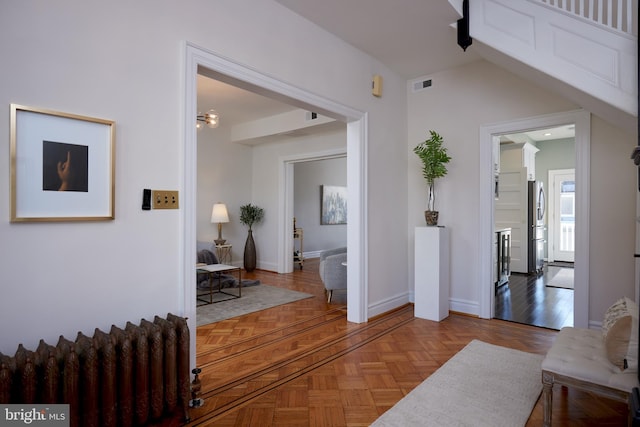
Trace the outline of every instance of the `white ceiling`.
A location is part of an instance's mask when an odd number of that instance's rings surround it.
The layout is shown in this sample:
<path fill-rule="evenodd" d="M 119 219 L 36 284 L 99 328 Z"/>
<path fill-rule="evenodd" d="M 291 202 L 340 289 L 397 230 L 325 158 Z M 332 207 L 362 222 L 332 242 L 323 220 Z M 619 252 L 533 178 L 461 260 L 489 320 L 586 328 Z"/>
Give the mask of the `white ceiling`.
<path fill-rule="evenodd" d="M 479 55 L 475 53 L 472 45 L 465 53 L 457 44 L 457 32 L 451 25 L 461 17 L 447 0 L 276 0 L 277 2 L 379 60 L 407 80 L 430 74 L 480 59 Z"/>
<path fill-rule="evenodd" d="M 450 26 L 460 17 L 447 0 L 275 0 L 282 5 L 374 57 L 404 78 L 408 80 L 474 61 L 480 58 L 473 50 L 473 45 L 465 52 L 457 45 L 455 29 Z M 259 118 L 285 112 L 295 108 L 270 99 L 200 75 L 198 85 L 198 108 L 202 113 L 214 108 L 220 115 L 221 126 L 246 122 Z"/>
<path fill-rule="evenodd" d="M 287 112 L 295 109 L 294 107 L 225 83 L 220 82 L 211 78 L 200 75 L 198 75 L 197 88 L 198 110 L 203 113 L 211 109 L 216 110 L 220 116 L 220 126 L 230 126 L 255 120 L 261 118 Z"/>
<path fill-rule="evenodd" d="M 447 0 L 274 0 L 282 5 L 374 57 L 407 80 L 427 75 L 480 59 L 472 44 L 465 53 L 457 44 L 455 29 L 451 25 L 460 17 Z M 198 110 L 204 112 L 210 109 L 216 109 L 220 115 L 221 126 L 242 123 L 293 110 L 294 107 L 204 76 L 198 76 Z M 502 136 L 503 140 L 516 142 L 535 141 L 533 142 L 575 137 L 574 126 L 564 126 L 556 128 Z"/>
<path fill-rule="evenodd" d="M 571 138 L 575 138 L 575 125 L 571 124 L 572 125 L 565 125 L 552 128 L 536 130 L 514 134 L 504 135 L 501 138 L 501 142 L 513 142 L 517 143 L 524 142 L 537 142 Z"/>

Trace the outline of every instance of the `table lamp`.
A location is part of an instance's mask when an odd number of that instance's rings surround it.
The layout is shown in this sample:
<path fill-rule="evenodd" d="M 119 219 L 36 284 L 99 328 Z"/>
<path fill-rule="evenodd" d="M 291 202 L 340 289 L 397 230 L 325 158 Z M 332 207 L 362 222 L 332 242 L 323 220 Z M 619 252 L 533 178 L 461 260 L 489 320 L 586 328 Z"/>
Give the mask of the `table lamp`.
<path fill-rule="evenodd" d="M 214 240 L 216 245 L 222 245 L 227 241 L 222 238 L 222 223 L 229 223 L 229 218 L 226 206 L 224 203 L 214 203 L 212 210 L 211 219 L 211 223 L 218 223 L 218 238 Z"/>

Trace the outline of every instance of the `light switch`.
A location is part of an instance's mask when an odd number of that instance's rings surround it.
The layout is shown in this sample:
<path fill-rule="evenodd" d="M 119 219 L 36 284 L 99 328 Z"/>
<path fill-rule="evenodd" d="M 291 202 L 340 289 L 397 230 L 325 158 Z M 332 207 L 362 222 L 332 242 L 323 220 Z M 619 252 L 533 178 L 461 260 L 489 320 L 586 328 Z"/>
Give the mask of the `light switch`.
<path fill-rule="evenodd" d="M 150 210 L 151 208 L 151 194 L 152 194 L 150 189 L 143 189 L 143 193 L 142 210 Z"/>
<path fill-rule="evenodd" d="M 153 209 L 179 209 L 178 191 L 160 190 L 153 190 L 152 193 Z"/>

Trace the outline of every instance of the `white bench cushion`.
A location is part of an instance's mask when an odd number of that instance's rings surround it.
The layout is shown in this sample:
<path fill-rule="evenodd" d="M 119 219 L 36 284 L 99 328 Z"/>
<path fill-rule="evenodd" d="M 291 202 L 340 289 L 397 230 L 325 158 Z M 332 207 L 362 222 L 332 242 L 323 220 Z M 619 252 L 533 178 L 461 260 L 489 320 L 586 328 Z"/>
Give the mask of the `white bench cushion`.
<path fill-rule="evenodd" d="M 622 372 L 610 362 L 607 356 L 601 331 L 579 328 L 565 327 L 559 333 L 554 343 L 542 363 L 542 370 L 581 380 L 585 382 L 611 387 L 622 391 L 631 392 L 632 388 L 638 386 L 637 372 Z"/>

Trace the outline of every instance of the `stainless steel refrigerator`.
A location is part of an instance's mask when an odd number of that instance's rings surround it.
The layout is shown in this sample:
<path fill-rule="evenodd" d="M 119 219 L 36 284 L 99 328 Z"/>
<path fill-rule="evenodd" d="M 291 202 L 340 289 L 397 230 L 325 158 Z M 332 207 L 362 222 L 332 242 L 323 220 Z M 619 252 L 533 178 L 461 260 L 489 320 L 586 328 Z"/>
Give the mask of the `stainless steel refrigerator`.
<path fill-rule="evenodd" d="M 544 222 L 546 207 L 546 197 L 542 182 L 538 181 L 529 181 L 528 184 L 528 245 L 528 268 L 527 270 L 529 274 L 541 274 L 543 268 L 544 254 L 545 232 L 546 228 Z"/>

